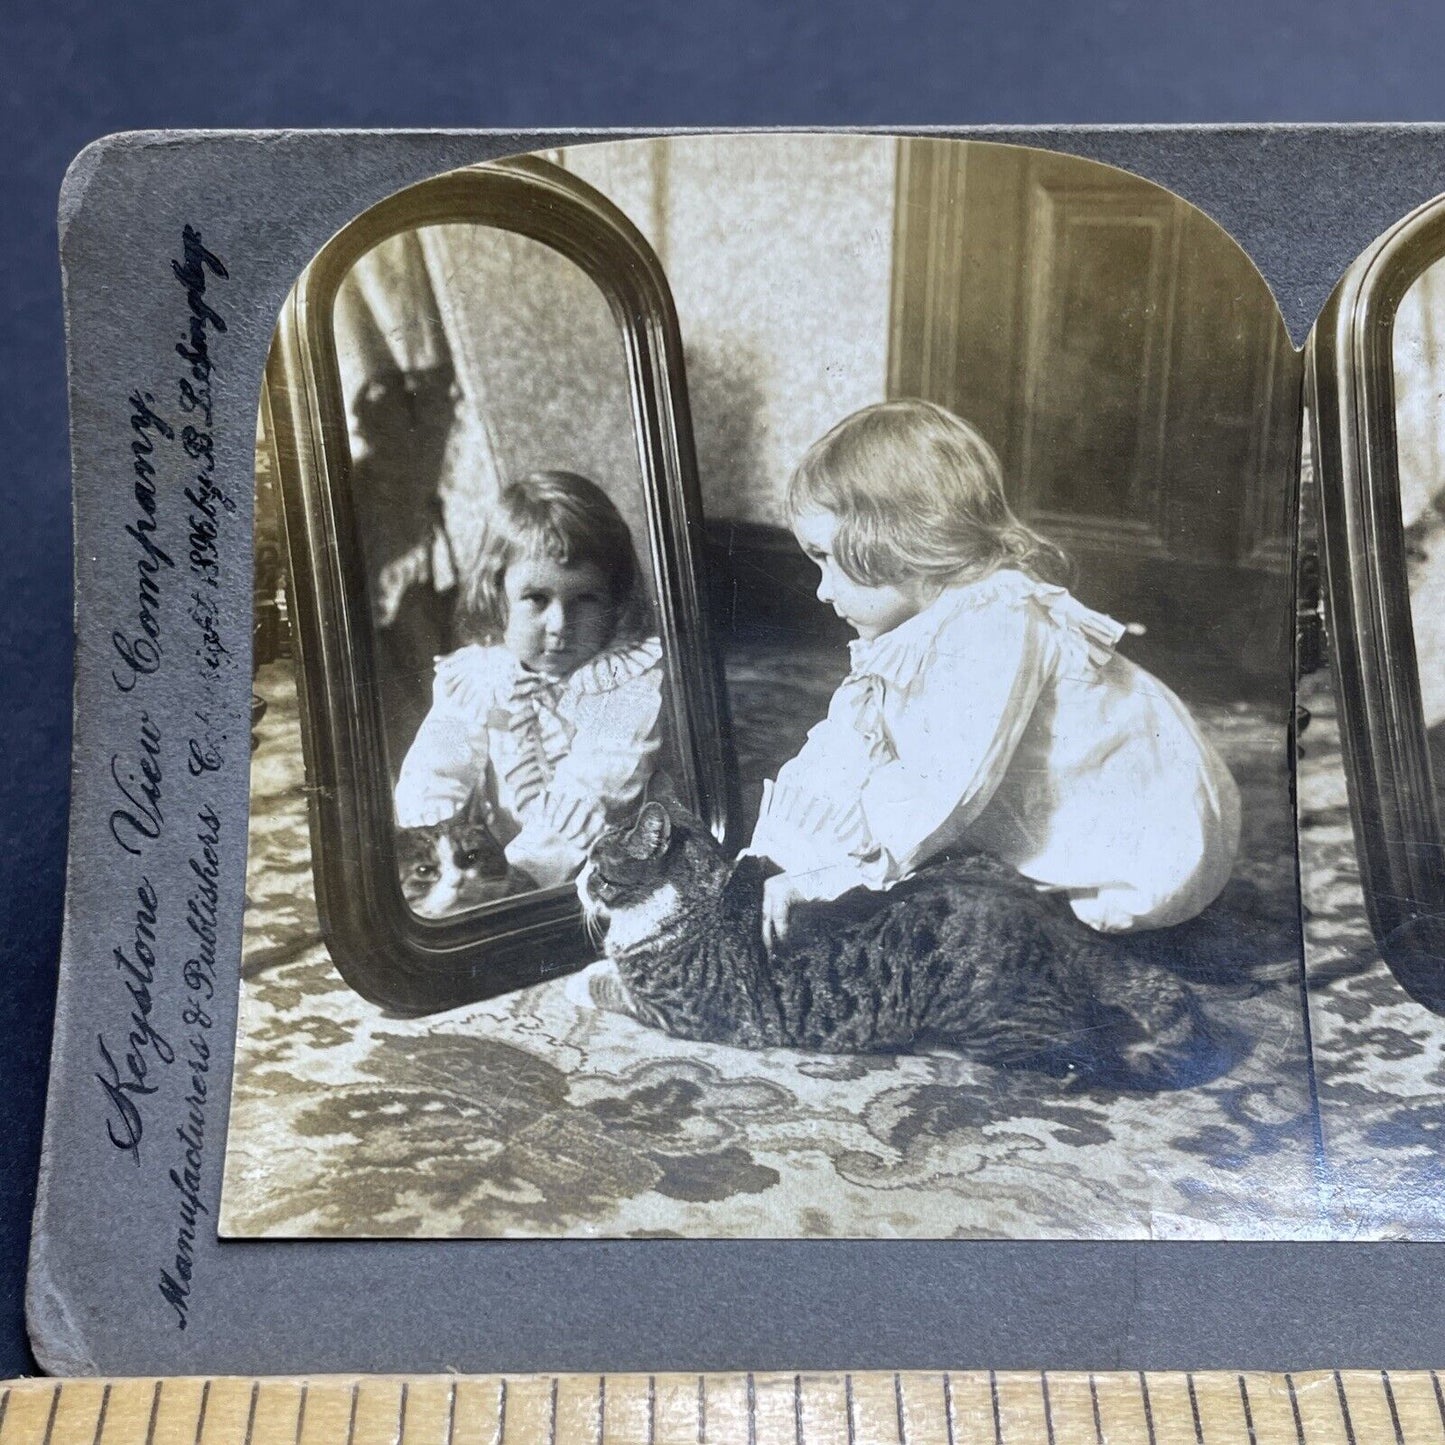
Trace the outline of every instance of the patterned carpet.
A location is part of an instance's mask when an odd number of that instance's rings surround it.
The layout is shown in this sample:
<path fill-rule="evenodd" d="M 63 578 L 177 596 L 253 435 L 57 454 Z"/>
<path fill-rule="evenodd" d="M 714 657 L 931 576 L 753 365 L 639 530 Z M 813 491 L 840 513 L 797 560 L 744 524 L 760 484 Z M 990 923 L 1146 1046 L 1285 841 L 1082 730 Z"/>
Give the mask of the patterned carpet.
<path fill-rule="evenodd" d="M 425 1020 L 399 1020 L 365 1003 L 335 975 L 315 923 L 293 682 L 284 663 L 265 668 L 257 686 L 270 703 L 253 763 L 251 835 L 238 1047 L 220 1230 L 227 1236 L 796 1236 L 1090 1238 L 1306 1238 L 1324 1235 L 1298 964 L 1294 837 L 1282 729 L 1248 703 L 1197 709 L 1242 786 L 1246 824 L 1243 859 L 1223 899 L 1200 921 L 1161 939 L 1160 958 L 1196 981 L 1210 1016 L 1238 1041 L 1224 1074 L 1192 1090 L 1153 1096 L 1081 1091 L 1026 1074 L 1004 1074 L 948 1054 L 858 1059 L 775 1050 L 758 1053 L 672 1041 L 615 1009 L 606 966 Z M 822 711 L 845 662 L 841 653 L 784 656 L 755 650 L 730 657 L 728 674 L 746 802 Z"/>
<path fill-rule="evenodd" d="M 1311 712 L 1300 770 L 1301 867 L 1313 1050 L 1325 1161 L 1325 1201 L 1340 1238 L 1445 1238 L 1445 1021 L 1411 1001 L 1395 981 L 1373 946 L 1361 893 L 1329 673 L 1320 671 L 1302 682 L 1301 701 Z"/>

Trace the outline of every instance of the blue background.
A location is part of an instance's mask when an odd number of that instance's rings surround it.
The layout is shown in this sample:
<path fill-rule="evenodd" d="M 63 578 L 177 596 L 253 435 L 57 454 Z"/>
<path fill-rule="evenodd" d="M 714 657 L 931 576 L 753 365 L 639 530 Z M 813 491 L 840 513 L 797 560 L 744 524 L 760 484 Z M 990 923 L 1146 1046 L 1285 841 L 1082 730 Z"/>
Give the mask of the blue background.
<path fill-rule="evenodd" d="M 250 3 L 208 7 L 138 2 L 119 6 L 49 3 L 7 20 L 0 79 L 5 131 L 0 209 L 4 474 L 0 556 L 0 1076 L 0 1378 L 32 1370 L 23 1328 L 23 1278 L 39 1142 L 60 932 L 69 741 L 71 560 L 63 341 L 54 206 L 66 163 L 87 141 L 113 130 L 156 127 L 725 125 L 1440 120 L 1445 7 L 1416 0 L 1368 10 L 1363 4 L 1246 0 L 989 1 L 983 4 L 866 0 L 790 5 L 771 0 L 686 4 L 672 0 L 560 0 L 551 6 L 427 1 L 362 5 Z"/>

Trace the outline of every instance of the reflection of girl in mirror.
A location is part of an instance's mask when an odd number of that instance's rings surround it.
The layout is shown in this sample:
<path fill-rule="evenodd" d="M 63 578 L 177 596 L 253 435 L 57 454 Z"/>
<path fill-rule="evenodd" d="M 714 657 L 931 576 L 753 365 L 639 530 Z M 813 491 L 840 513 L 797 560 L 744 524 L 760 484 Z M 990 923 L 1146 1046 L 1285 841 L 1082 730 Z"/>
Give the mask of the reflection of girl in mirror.
<path fill-rule="evenodd" d="M 593 839 L 640 797 L 657 761 L 663 674 L 660 640 L 651 634 L 643 584 L 629 528 L 601 487 L 579 475 L 551 470 L 530 475 L 502 489 L 475 565 L 464 580 L 467 602 L 478 618 L 481 640 L 437 660 L 432 706 L 406 756 L 395 791 L 396 819 L 402 828 L 437 824 L 455 815 L 478 784 L 484 788 L 508 861 L 547 888 L 575 876 Z"/>
<path fill-rule="evenodd" d="M 1079 919 L 1101 931 L 1122 932 L 1182 923 L 1212 902 L 1230 876 L 1240 836 L 1239 797 L 1235 782 L 1180 700 L 1157 679 L 1113 651 L 1124 627 L 1079 603 L 1061 584 L 1069 568 L 1061 551 L 1020 522 L 1006 503 L 999 461 L 973 427 L 936 405 L 906 399 L 867 408 L 845 419 L 811 448 L 790 481 L 786 503 L 796 537 L 822 573 L 817 594 L 856 630 L 851 670 L 801 751 L 767 788 L 751 849 L 783 867 L 767 886 L 764 929 L 771 938 L 784 931 L 792 901 L 836 897 L 850 887 L 886 888 L 931 858 L 960 845 L 993 853 L 1041 885 L 1062 890 Z"/>

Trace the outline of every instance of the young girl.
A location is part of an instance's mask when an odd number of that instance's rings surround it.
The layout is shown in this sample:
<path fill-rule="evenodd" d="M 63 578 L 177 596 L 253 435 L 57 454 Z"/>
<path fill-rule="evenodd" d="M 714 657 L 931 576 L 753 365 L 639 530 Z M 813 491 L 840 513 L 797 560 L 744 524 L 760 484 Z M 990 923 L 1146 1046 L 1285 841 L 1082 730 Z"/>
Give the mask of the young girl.
<path fill-rule="evenodd" d="M 502 490 L 475 568 L 465 581 L 468 603 L 480 620 L 484 639 L 437 660 L 432 705 L 403 762 L 393 799 L 399 827 L 438 824 L 458 811 L 476 787 L 484 787 L 493 826 L 511 863 L 548 888 L 577 874 L 588 848 L 605 826 L 638 800 L 654 768 L 658 749 L 663 672 L 660 640 L 650 632 L 642 581 L 629 528 L 598 485 L 573 473 L 550 471 L 530 475 Z"/>
<path fill-rule="evenodd" d="M 1170 689 L 1113 650 L 1124 627 L 1079 603 L 1060 583 L 1068 569 L 1063 553 L 1018 521 L 1005 501 L 1000 464 L 984 440 L 960 418 L 926 401 L 902 400 L 866 408 L 845 419 L 811 448 L 790 481 L 786 505 L 796 537 L 822 573 L 818 593 L 857 632 L 848 675 L 802 749 L 767 787 L 750 851 L 771 858 L 785 871 L 768 882 L 763 926 L 770 941 L 783 934 L 794 901 L 835 897 L 853 886 L 885 889 L 937 854 L 961 845 L 992 852 L 1041 885 L 1066 891 L 1075 915 L 1097 930 L 1116 932 L 1162 927 L 1189 919 L 1216 898 L 1232 871 L 1240 829 L 1238 791 L 1227 768 Z"/>

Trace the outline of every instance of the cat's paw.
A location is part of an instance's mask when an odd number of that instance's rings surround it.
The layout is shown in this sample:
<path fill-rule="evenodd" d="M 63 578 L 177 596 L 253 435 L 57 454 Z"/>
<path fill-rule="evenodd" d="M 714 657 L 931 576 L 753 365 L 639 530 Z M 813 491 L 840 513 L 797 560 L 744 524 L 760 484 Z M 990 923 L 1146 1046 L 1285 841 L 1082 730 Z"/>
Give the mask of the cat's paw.
<path fill-rule="evenodd" d="M 394 809 L 397 825 L 402 828 L 432 827 L 445 823 L 460 811 L 470 790 L 459 783 L 448 783 L 423 790 L 399 786 L 394 796 Z"/>
<path fill-rule="evenodd" d="M 615 965 L 610 960 L 602 960 L 571 976 L 568 982 L 568 997 L 580 1006 L 590 1007 L 606 1012 L 620 1014 L 636 1019 L 639 1015 Z"/>

